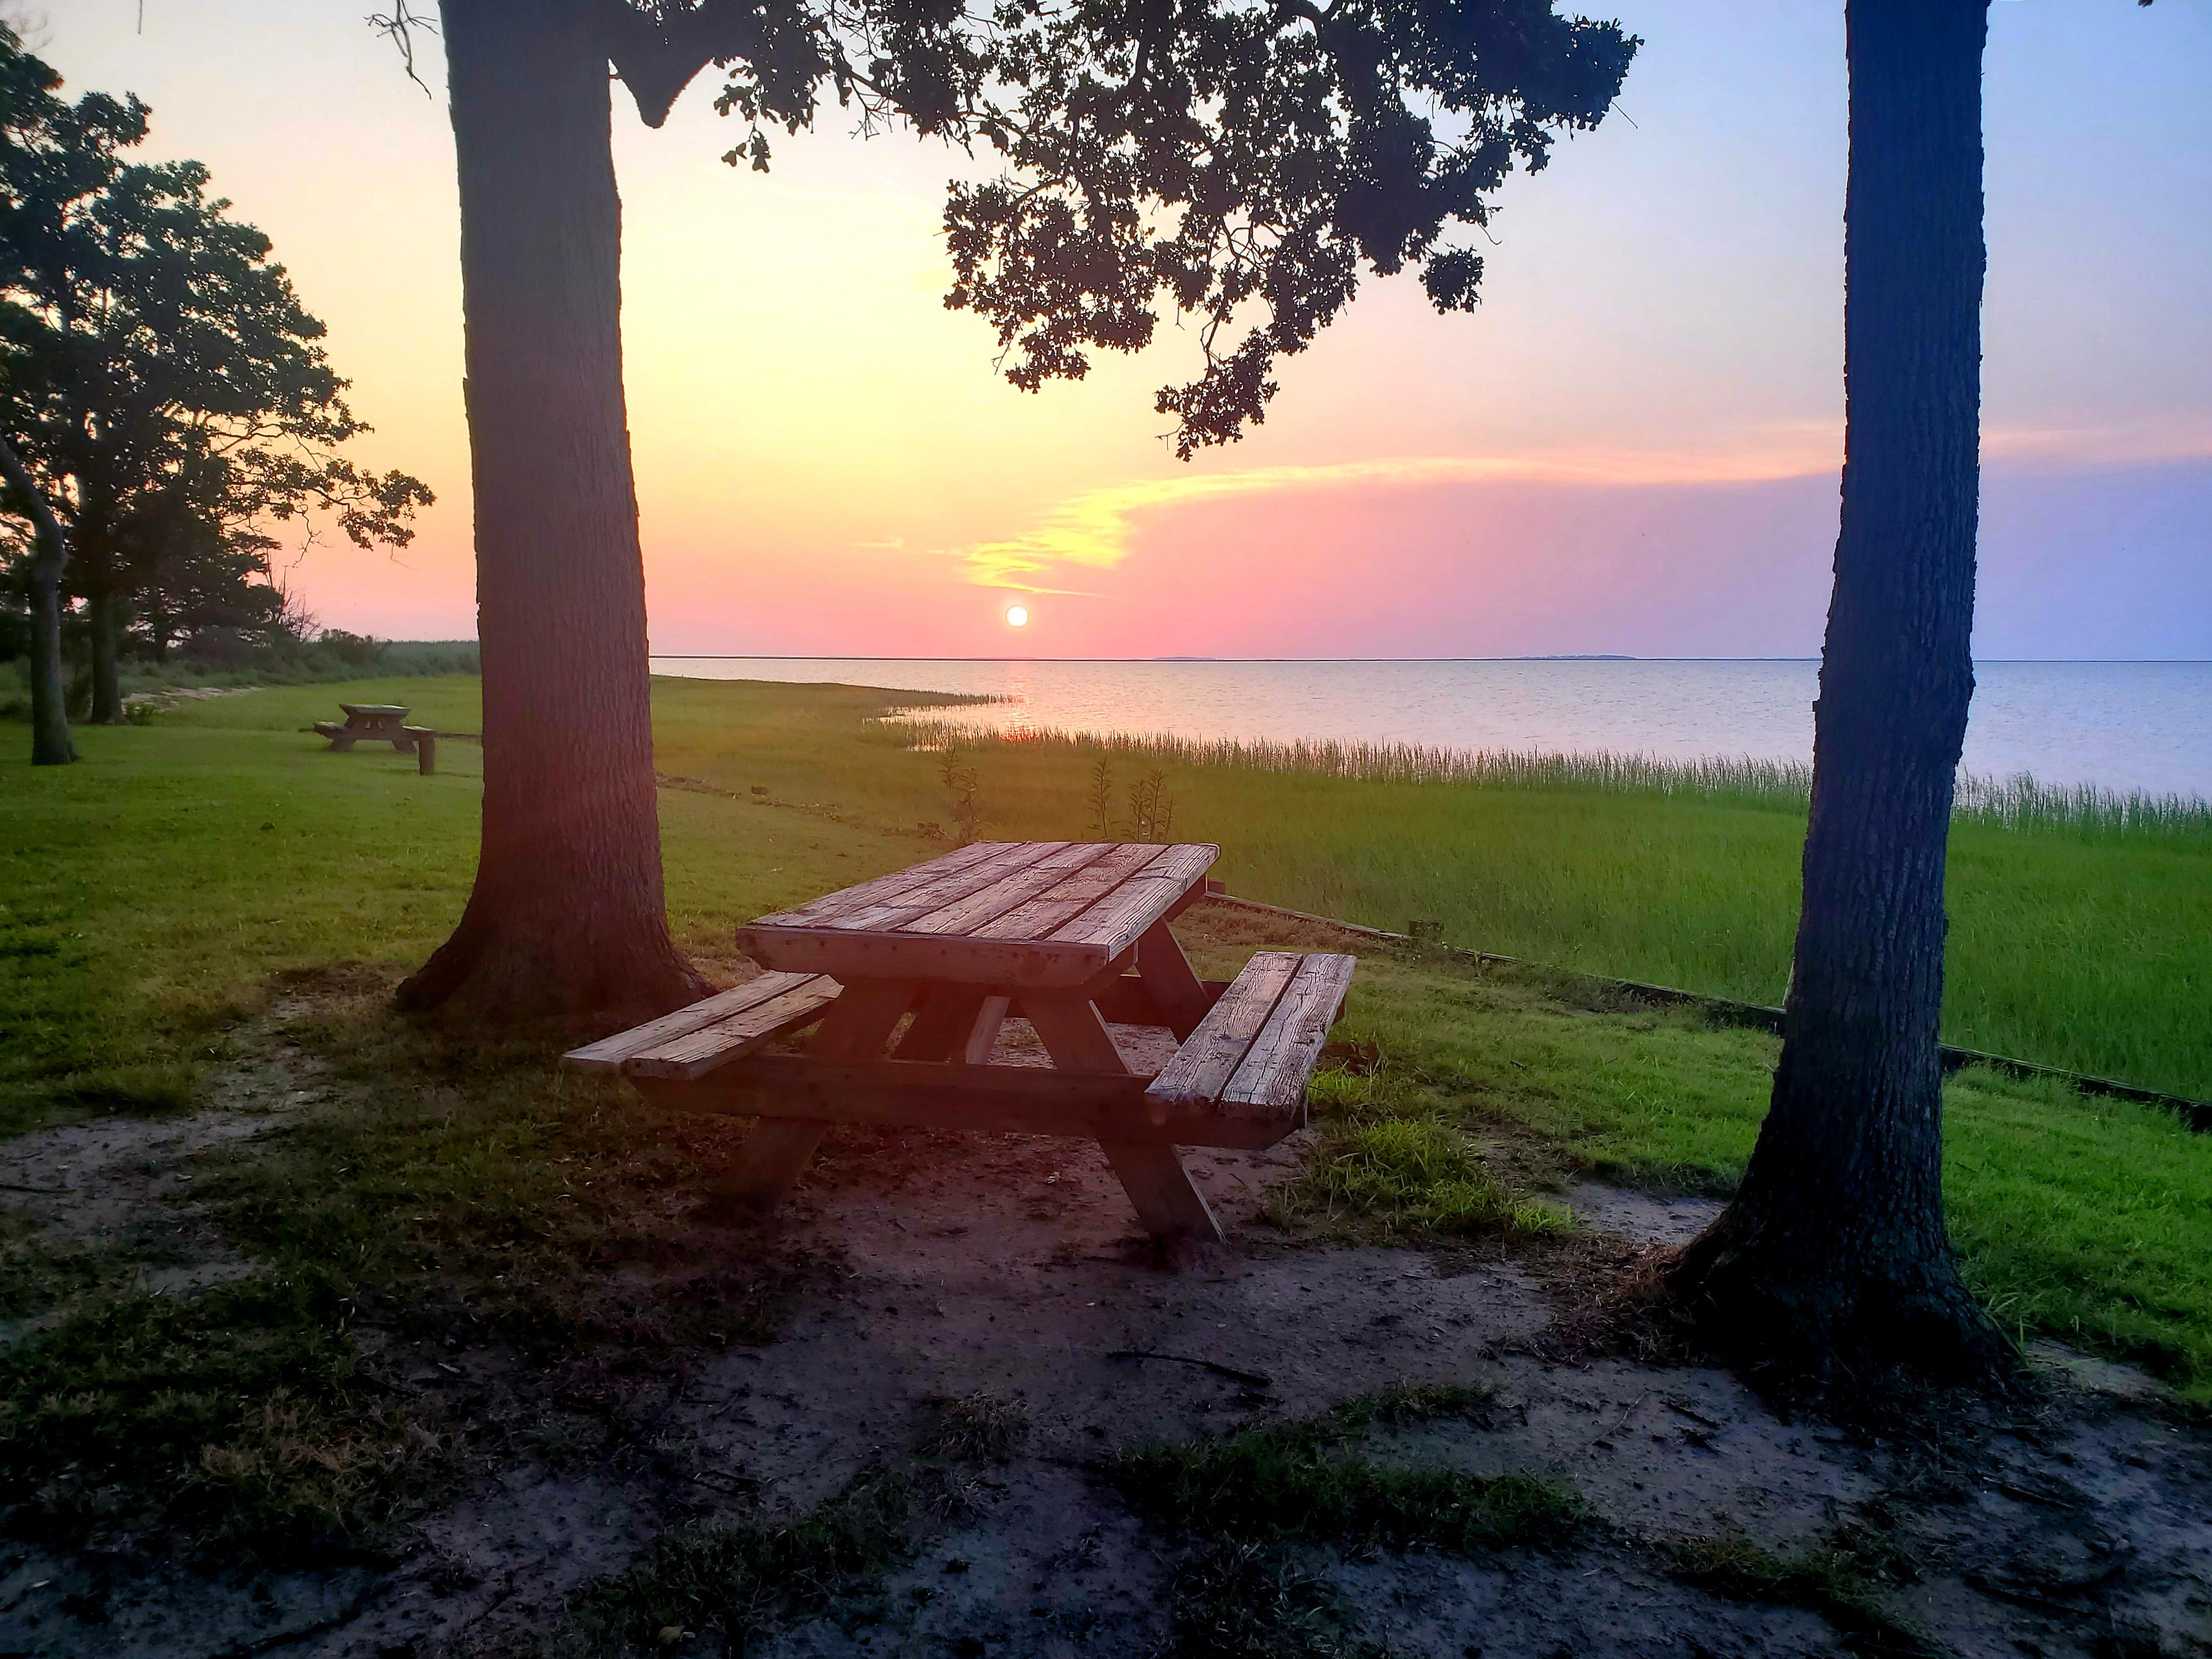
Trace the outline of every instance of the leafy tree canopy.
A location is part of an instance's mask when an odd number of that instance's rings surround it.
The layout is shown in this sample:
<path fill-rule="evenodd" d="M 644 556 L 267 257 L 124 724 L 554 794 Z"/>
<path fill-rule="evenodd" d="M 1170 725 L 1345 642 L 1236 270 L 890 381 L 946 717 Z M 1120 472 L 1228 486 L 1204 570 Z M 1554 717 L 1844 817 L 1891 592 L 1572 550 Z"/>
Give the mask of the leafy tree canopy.
<path fill-rule="evenodd" d="M 815 121 L 825 96 L 857 111 L 863 125 L 894 119 L 1000 156 L 1006 171 L 992 183 L 952 185 L 945 224 L 957 280 L 947 301 L 992 322 L 1016 386 L 1084 375 L 1094 349 L 1139 350 L 1166 310 L 1193 319 L 1205 363 L 1197 379 L 1158 393 L 1182 454 L 1234 439 L 1265 416 L 1279 358 L 1302 351 L 1352 298 L 1362 276 L 1416 266 L 1439 311 L 1468 310 L 1477 301 L 1484 261 L 1465 239 L 1489 222 L 1494 193 L 1514 169 L 1540 170 L 1559 134 L 1595 126 L 1612 105 L 1638 43 L 1616 24 L 1558 15 L 1548 0 L 1006 0 L 973 10 L 951 0 L 709 0 L 663 4 L 598 0 L 613 59 L 648 124 L 658 125 L 684 83 L 711 61 L 725 73 L 717 107 L 747 122 L 749 135 L 726 159 L 765 168 L 772 125 L 794 132 Z"/>
<path fill-rule="evenodd" d="M 267 237 L 209 195 L 209 173 L 198 162 L 131 163 L 124 154 L 146 137 L 146 106 L 94 93 L 71 103 L 59 97 L 55 73 L 0 31 L 0 419 L 68 525 L 80 581 L 126 594 L 170 582 L 201 588 L 264 573 L 276 525 L 325 516 L 358 546 L 407 542 L 415 510 L 433 497 L 408 474 L 368 472 L 337 452 L 367 428 L 351 412 L 322 344 L 325 327 L 302 307 Z"/>

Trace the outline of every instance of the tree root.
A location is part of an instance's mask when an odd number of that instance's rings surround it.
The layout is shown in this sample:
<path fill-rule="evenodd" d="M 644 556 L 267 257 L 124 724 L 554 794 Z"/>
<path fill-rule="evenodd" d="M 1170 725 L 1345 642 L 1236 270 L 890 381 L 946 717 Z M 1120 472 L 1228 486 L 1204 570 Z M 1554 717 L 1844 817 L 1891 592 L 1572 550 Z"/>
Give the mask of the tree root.
<path fill-rule="evenodd" d="M 1770 1230 L 1744 1214 L 1739 1201 L 1667 1266 L 1659 1281 L 1667 1307 L 1705 1346 L 1761 1385 L 1838 1400 L 1848 1393 L 1962 1386 L 2006 1397 L 2018 1394 L 2025 1371 L 2015 1347 L 1966 1289 L 1948 1249 L 1887 1257 L 1849 1248 L 1809 1249 L 1803 1224 Z"/>

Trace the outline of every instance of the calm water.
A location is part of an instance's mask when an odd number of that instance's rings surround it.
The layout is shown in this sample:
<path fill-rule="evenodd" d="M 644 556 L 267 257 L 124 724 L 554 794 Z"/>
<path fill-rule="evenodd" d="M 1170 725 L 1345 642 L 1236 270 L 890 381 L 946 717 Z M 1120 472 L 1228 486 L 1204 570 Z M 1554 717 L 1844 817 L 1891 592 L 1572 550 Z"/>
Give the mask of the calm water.
<path fill-rule="evenodd" d="M 1633 751 L 1674 759 L 1722 755 L 1809 761 L 1817 665 L 1808 660 L 1472 660 L 1390 662 L 1082 662 L 657 657 L 656 672 L 702 678 L 830 682 L 1001 696 L 1013 702 L 961 710 L 958 718 L 983 725 L 1216 738 L 1395 741 L 1449 748 Z M 1981 664 L 1964 760 L 1972 772 L 2212 797 L 2212 663 L 1991 662 Z"/>

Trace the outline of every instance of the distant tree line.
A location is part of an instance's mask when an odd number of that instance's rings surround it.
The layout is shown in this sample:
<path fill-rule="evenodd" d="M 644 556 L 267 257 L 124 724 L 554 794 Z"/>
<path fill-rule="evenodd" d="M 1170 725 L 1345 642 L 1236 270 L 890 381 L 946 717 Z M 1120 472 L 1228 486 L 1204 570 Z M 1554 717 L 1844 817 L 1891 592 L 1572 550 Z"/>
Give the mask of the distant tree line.
<path fill-rule="evenodd" d="M 404 544 L 432 492 L 407 473 L 364 471 L 340 452 L 367 428 L 351 411 L 322 344 L 325 325 L 304 308 L 264 233 L 233 217 L 199 162 L 130 160 L 148 133 L 149 109 L 135 97 L 59 96 L 60 76 L 0 25 L 0 430 L 9 486 L 0 536 L 9 615 L 0 624 L 0 651 L 14 638 L 33 661 L 33 692 L 61 684 L 61 652 L 73 658 L 87 715 L 96 724 L 121 720 L 124 661 L 185 654 L 234 665 L 264 652 L 292 653 L 317 629 L 271 566 L 289 538 L 304 545 L 332 526 L 357 547 Z M 40 758 L 65 759 L 66 733 L 48 731 L 59 713 L 38 714 Z"/>

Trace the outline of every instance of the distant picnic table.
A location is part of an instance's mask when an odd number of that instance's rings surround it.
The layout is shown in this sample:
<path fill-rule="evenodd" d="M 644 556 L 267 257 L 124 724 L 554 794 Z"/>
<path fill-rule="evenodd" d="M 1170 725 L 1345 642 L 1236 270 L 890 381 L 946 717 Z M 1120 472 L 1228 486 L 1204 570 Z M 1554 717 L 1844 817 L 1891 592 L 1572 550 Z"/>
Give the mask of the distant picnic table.
<path fill-rule="evenodd" d="M 349 752 L 356 742 L 390 742 L 398 753 L 417 755 L 419 769 L 427 775 L 434 770 L 436 733 L 432 728 L 406 725 L 409 708 L 405 706 L 339 703 L 344 722 L 316 721 L 310 729 L 329 739 L 331 751 Z"/>
<path fill-rule="evenodd" d="M 1155 1235 L 1220 1239 L 1220 1228 L 1176 1154 L 1177 1146 L 1267 1147 L 1304 1125 L 1306 1088 L 1348 988 L 1355 958 L 1330 953 L 1257 952 L 1233 982 L 1201 981 L 1168 925 L 1204 894 L 1214 845 L 985 842 L 758 920 L 737 931 L 738 946 L 769 970 L 742 986 L 568 1054 L 572 1068 L 621 1073 L 652 1099 L 757 1119 L 732 1177 L 740 1196 L 771 1206 L 795 1182 L 832 1122 L 1071 1136 L 1098 1140 L 1145 1226 Z M 1136 1073 L 1115 1044 L 1109 1024 L 1168 1028 L 1181 1045 L 1156 1076 Z M 1051 1058 L 1051 1067 L 991 1063 L 994 1038 L 1008 1018 L 1026 1018 Z M 763 1052 L 776 1037 L 818 1025 L 802 1053 Z"/>

